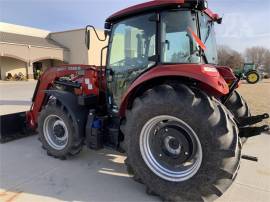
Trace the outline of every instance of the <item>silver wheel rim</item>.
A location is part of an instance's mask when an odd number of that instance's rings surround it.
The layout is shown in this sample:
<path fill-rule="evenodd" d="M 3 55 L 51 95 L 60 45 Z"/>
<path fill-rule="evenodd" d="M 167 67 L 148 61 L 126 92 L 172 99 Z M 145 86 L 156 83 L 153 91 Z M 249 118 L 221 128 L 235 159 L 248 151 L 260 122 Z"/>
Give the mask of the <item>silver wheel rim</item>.
<path fill-rule="evenodd" d="M 48 115 L 44 121 L 43 128 L 43 130 L 44 136 L 47 142 L 53 149 L 58 150 L 63 150 L 66 146 L 68 142 L 68 131 L 67 127 L 65 123 L 59 116 L 55 115 L 49 115 L 49 117 Z M 58 127 L 61 131 L 62 132 L 61 136 L 56 134 L 55 129 Z"/>
<path fill-rule="evenodd" d="M 151 171 L 163 179 L 174 182 L 179 182 L 187 180 L 194 176 L 198 171 L 201 165 L 203 155 L 200 141 L 197 135 L 189 125 L 183 121 L 178 118 L 172 116 L 166 115 L 160 115 L 162 116 L 157 116 L 149 120 L 143 127 L 140 134 L 140 151 L 144 161 Z M 176 170 L 170 169 L 162 164 L 160 160 L 154 155 L 150 146 L 150 141 L 153 141 L 150 137 L 152 132 L 156 131 L 155 127 L 164 121 L 168 122 L 169 121 L 175 123 L 182 128 L 192 141 L 196 148 L 193 155 L 192 159 L 190 159 L 190 162 L 186 162 Z M 165 145 L 170 138 L 165 137 Z M 180 149 L 175 150 L 175 153 L 181 151 L 181 147 L 179 145 Z"/>

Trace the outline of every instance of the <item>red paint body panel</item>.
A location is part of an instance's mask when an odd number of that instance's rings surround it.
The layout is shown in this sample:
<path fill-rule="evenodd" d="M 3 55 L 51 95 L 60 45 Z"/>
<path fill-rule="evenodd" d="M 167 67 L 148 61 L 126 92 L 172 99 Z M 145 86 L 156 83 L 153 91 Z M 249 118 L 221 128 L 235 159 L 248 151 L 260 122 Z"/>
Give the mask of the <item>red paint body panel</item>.
<path fill-rule="evenodd" d="M 210 94 L 214 96 L 219 97 L 223 96 L 229 93 L 229 88 L 226 82 L 219 72 L 205 72 L 203 68 L 206 67 L 214 67 L 209 65 L 189 64 L 184 64 L 180 65 L 164 65 L 155 67 L 139 77 L 130 87 L 124 96 L 123 96 L 120 108 L 120 116 L 125 116 L 125 111 L 127 107 L 129 99 L 133 92 L 141 85 L 145 82 L 156 78 L 167 77 L 184 77 L 193 79 L 199 81 L 200 88 L 201 88 Z"/>
<path fill-rule="evenodd" d="M 132 6 L 125 9 L 119 11 L 110 16 L 107 20 L 109 22 L 114 21 L 114 19 L 123 17 L 131 14 L 134 13 L 140 12 L 143 9 L 148 9 L 162 7 L 172 5 L 179 5 L 184 3 L 184 0 L 170 0 L 162 1 L 154 0 L 156 1 L 151 1 L 144 3 Z"/>
<path fill-rule="evenodd" d="M 222 66 L 216 66 L 216 68 L 217 68 L 219 72 L 227 83 L 229 83 L 235 80 L 236 78 L 236 77 L 231 68 L 230 67 Z"/>
<path fill-rule="evenodd" d="M 40 79 L 39 85 L 37 87 L 36 95 L 32 105 L 30 111 L 27 112 L 27 123 L 28 121 L 30 127 L 34 129 L 36 128 L 38 119 L 38 115 L 41 110 L 44 103 L 45 97 L 45 90 L 49 90 L 53 85 L 54 81 L 61 77 L 73 75 L 75 80 L 81 83 L 82 88 L 76 91 L 75 93 L 79 95 L 83 94 L 86 95 L 94 94 L 98 96 L 99 94 L 98 84 L 97 81 L 98 81 L 97 68 L 96 66 L 80 65 L 61 65 L 63 66 L 56 67 L 52 67 L 43 73 Z M 90 79 L 93 89 L 89 90 L 85 81 L 86 78 Z M 78 73 L 82 71 L 84 71 L 84 75 L 81 75 Z"/>
<path fill-rule="evenodd" d="M 211 18 L 215 21 L 220 19 L 220 16 L 216 13 L 215 13 L 209 9 L 205 9 L 204 12 Z"/>
<path fill-rule="evenodd" d="M 132 6 L 117 12 L 110 16 L 106 21 L 109 22 L 113 22 L 117 19 L 120 19 L 128 16 L 134 14 L 140 13 L 143 11 L 151 10 L 153 9 L 157 9 L 168 6 L 174 6 L 180 5 L 185 3 L 185 0 L 153 0 L 155 1 L 151 1 L 144 3 Z M 209 9 L 204 10 L 205 13 L 214 20 L 215 20 L 219 19 L 219 15 L 215 13 L 214 13 Z"/>
<path fill-rule="evenodd" d="M 214 96 L 220 97 L 227 94 L 230 91 L 226 82 L 236 79 L 230 68 L 226 67 L 216 67 L 218 71 L 209 72 L 205 71 L 204 67 L 208 67 L 213 68 L 211 65 L 188 64 L 177 65 L 166 65 L 158 66 L 141 75 L 130 87 L 123 97 L 120 108 L 120 116 L 124 116 L 127 105 L 130 97 L 137 88 L 146 82 L 156 78 L 167 77 L 181 77 L 190 78 L 199 81 L 199 87 Z M 73 79 L 72 80 L 81 84 L 81 88 L 74 91 L 76 95 L 87 95 L 94 94 L 98 96 L 100 91 L 104 91 L 106 87 L 105 71 L 102 71 L 102 89 L 99 89 L 98 71 L 96 66 L 80 65 L 64 65 L 62 66 L 49 68 L 41 77 L 39 85 L 37 87 L 37 93 L 33 103 L 29 112 L 27 112 L 27 120 L 31 128 L 35 129 L 37 126 L 38 116 L 44 104 L 45 96 L 46 95 L 44 91 L 50 89 L 58 78 L 72 75 Z M 90 90 L 87 85 L 86 78 L 90 81 L 92 87 Z M 83 75 L 81 74 L 83 70 Z"/>

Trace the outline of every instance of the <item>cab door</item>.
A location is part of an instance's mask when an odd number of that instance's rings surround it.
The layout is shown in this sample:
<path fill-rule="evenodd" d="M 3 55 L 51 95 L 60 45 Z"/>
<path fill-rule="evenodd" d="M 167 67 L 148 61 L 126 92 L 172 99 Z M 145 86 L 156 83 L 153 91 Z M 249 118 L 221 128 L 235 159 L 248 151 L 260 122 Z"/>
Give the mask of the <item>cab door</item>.
<path fill-rule="evenodd" d="M 153 20 L 153 16 L 155 18 L 156 14 L 148 14 L 127 19 L 118 23 L 113 26 L 109 47 L 108 63 L 106 69 L 107 78 L 108 94 L 108 98 L 109 104 L 114 111 L 118 111 L 118 108 L 121 102 L 122 97 L 129 87 L 134 80 L 141 74 L 149 68 L 156 64 L 155 58 L 156 52 L 156 26 L 157 22 Z"/>

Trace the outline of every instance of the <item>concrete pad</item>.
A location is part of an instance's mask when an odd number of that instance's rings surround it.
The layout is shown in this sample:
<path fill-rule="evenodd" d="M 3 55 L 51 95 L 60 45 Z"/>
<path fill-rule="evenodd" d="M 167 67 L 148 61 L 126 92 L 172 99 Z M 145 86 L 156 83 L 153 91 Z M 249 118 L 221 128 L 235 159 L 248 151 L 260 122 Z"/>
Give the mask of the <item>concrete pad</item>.
<path fill-rule="evenodd" d="M 0 114 L 2 115 L 12 113 L 27 111 L 29 110 L 32 103 L 31 100 L 36 85 L 36 81 L 16 81 L 18 82 L 10 81 L 1 81 L 0 84 Z"/>
<path fill-rule="evenodd" d="M 96 152 L 85 149 L 80 155 L 75 158 L 63 161 L 47 156 L 45 151 L 41 149 L 41 145 L 38 141 L 36 136 L 33 136 L 5 144 L 0 145 L 1 164 L 0 175 L 0 201 L 15 197 L 11 202 L 20 201 L 40 201 L 47 200 L 52 202 L 57 201 L 149 201 L 158 201 L 158 198 L 146 195 L 144 186 L 138 183 L 134 182 L 126 172 L 124 164 L 125 156 L 113 151 L 104 149 Z"/>
<path fill-rule="evenodd" d="M 255 156 L 259 158 L 259 161 L 257 162 L 248 161 L 243 159 L 241 161 L 241 166 L 237 177 L 234 184 L 225 193 L 221 198 L 216 201 L 219 202 L 226 202 L 230 201 L 235 202 L 265 202 L 270 201 L 270 163 L 269 159 L 270 149 L 269 144 L 270 146 L 270 135 L 264 134 L 263 135 L 249 139 L 243 148 L 242 153 L 243 154 Z"/>

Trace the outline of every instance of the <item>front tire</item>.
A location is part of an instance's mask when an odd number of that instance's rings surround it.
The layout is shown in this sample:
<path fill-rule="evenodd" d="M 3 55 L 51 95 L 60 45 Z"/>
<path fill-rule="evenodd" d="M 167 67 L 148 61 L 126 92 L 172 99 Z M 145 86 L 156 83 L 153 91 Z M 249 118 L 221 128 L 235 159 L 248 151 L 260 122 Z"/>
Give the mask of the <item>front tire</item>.
<path fill-rule="evenodd" d="M 192 90 L 184 85 L 169 85 L 165 84 L 154 88 L 147 91 L 143 96 L 136 98 L 131 110 L 127 111 L 126 116 L 126 120 L 122 126 L 121 129 L 125 136 L 124 142 L 127 152 L 127 162 L 129 170 L 133 170 L 134 178 L 146 185 L 148 193 L 153 193 L 160 196 L 163 200 L 174 201 L 192 201 L 213 200 L 223 194 L 233 182 L 237 173 L 239 167 L 241 152 L 240 144 L 238 141 L 238 129 L 231 116 L 227 114 L 224 106 L 217 101 L 213 100 L 204 93 L 198 90 Z"/>
<path fill-rule="evenodd" d="M 58 106 L 55 104 L 48 104 L 41 112 L 38 122 L 39 139 L 42 143 L 42 147 L 46 150 L 48 155 L 56 158 L 63 159 L 63 160 L 70 156 L 78 155 L 82 149 L 83 145 L 83 138 L 78 135 L 75 130 L 73 121 L 70 114 L 68 112 L 63 106 Z"/>

